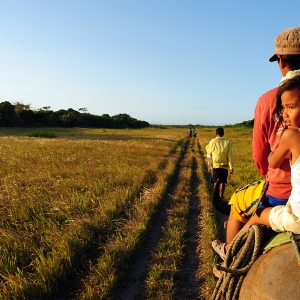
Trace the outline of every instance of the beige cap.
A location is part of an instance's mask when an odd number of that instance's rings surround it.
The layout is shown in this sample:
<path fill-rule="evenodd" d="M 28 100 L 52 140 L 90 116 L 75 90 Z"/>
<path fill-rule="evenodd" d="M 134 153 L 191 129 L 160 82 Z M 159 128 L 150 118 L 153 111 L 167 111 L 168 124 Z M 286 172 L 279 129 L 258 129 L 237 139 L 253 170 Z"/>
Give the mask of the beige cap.
<path fill-rule="evenodd" d="M 300 27 L 293 27 L 285 30 L 278 35 L 275 39 L 275 54 L 271 57 L 269 59 L 270 62 L 277 61 L 277 54 L 280 55 L 300 54 Z"/>

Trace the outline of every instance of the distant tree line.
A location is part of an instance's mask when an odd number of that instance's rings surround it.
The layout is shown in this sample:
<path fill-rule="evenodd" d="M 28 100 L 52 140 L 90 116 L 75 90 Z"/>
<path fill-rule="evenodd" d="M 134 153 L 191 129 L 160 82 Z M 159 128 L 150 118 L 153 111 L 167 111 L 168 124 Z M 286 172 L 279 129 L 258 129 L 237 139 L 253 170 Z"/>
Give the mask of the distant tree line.
<path fill-rule="evenodd" d="M 238 128 L 242 127 L 249 128 L 253 128 L 254 124 L 254 119 L 246 121 L 244 121 L 240 123 L 233 124 L 219 125 L 201 125 L 199 124 L 195 125 L 191 124 L 180 126 L 185 128 L 192 127 L 203 128 L 212 127 L 216 128 L 214 127 L 235 128 L 235 127 Z M 178 125 L 173 125 L 176 126 Z"/>
<path fill-rule="evenodd" d="M 120 114 L 113 116 L 106 114 L 99 116 L 88 113 L 86 108 L 81 108 L 77 111 L 71 108 L 64 110 L 63 109 L 56 111 L 50 110 L 50 106 L 46 106 L 37 110 L 32 110 L 30 106 L 18 102 L 13 104 L 7 101 L 0 103 L 0 126 L 5 127 L 80 127 L 103 128 L 144 128 L 150 126 L 148 122 L 135 119 L 126 114 Z"/>
<path fill-rule="evenodd" d="M 254 124 L 254 119 L 251 119 L 253 120 L 244 121 L 240 123 L 238 123 L 231 125 L 226 125 L 223 127 L 244 127 L 253 128 Z"/>

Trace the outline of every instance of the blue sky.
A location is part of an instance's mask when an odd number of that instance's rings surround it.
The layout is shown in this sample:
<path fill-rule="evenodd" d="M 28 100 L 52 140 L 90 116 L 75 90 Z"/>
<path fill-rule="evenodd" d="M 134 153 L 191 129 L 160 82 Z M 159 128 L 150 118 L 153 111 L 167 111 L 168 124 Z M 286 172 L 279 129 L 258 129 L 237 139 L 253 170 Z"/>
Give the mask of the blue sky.
<path fill-rule="evenodd" d="M 300 25 L 300 1 L 254 0 L 115 0 L 0 0 L 0 102 L 31 104 L 32 109 L 50 106 L 52 110 L 87 108 L 88 112 L 95 115 L 125 113 L 137 119 L 146 121 L 152 124 L 187 124 L 218 125 L 233 124 L 252 119 L 257 97 L 279 84 L 281 77 L 277 63 L 271 63 L 267 60 L 274 52 L 274 38 L 284 29 Z"/>

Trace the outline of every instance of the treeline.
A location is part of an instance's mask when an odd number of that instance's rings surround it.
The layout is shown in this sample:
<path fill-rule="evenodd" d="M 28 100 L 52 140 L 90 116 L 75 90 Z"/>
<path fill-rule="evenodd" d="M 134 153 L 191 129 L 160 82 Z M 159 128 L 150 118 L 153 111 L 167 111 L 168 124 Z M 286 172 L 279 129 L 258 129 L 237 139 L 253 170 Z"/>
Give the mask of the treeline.
<path fill-rule="evenodd" d="M 240 123 L 238 123 L 231 125 L 226 125 L 223 127 L 246 127 L 253 128 L 254 124 L 254 119 L 251 120 L 245 121 L 244 121 Z"/>
<path fill-rule="evenodd" d="M 239 127 L 253 128 L 254 124 L 254 119 L 246 121 L 244 121 L 240 123 L 233 124 L 219 125 L 199 125 L 201 124 L 193 125 L 193 124 L 178 126 L 180 125 L 174 125 L 174 127 L 181 127 L 186 128 L 190 127 L 202 128 L 213 127 L 213 128 L 217 127 L 232 128 L 241 128 Z"/>
<path fill-rule="evenodd" d="M 81 108 L 77 111 L 71 108 L 67 110 L 62 109 L 57 111 L 50 110 L 49 106 L 44 107 L 37 110 L 32 110 L 30 106 L 18 102 L 13 104 L 7 101 L 0 103 L 0 126 L 5 127 L 75 127 L 108 128 L 144 128 L 150 126 L 148 122 L 135 119 L 126 114 L 120 114 L 113 116 L 106 114 L 99 116 L 88 113 L 86 108 Z"/>

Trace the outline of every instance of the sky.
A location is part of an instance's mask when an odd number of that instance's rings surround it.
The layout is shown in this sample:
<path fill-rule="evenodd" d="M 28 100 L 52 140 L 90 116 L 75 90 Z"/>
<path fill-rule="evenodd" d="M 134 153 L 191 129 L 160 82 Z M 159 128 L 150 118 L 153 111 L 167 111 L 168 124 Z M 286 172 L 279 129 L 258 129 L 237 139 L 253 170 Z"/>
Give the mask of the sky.
<path fill-rule="evenodd" d="M 274 38 L 285 29 L 299 25 L 300 0 L 208 0 L 21 0 L 0 0 L 0 102 L 30 104 L 33 110 L 49 106 L 51 110 L 86 108 L 88 113 L 97 115 L 108 114 L 112 116 L 124 113 L 134 118 L 154 124 L 171 125 L 219 125 L 234 124 L 253 119 L 254 110 L 258 97 L 280 83 L 281 75 L 276 62 L 271 63 L 267 60 L 274 54 Z"/>

